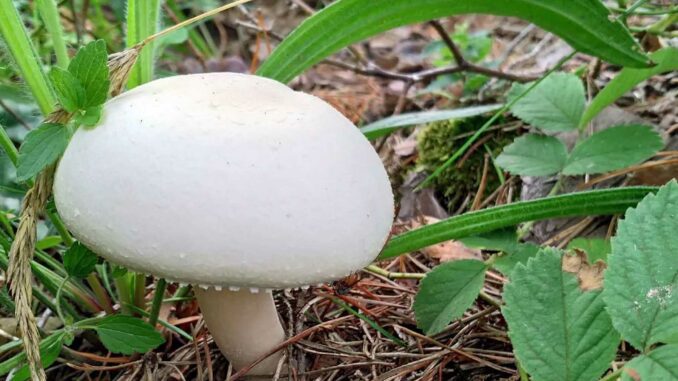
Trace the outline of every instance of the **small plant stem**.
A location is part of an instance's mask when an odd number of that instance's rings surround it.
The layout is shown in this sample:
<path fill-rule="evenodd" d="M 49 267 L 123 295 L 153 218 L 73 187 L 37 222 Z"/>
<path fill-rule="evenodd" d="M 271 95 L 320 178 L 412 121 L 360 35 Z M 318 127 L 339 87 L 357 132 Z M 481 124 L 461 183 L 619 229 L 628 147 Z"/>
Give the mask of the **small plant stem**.
<path fill-rule="evenodd" d="M 520 381 L 530 381 L 527 373 L 518 360 L 516 360 L 516 366 L 520 377 Z"/>
<path fill-rule="evenodd" d="M 130 278 L 131 274 L 125 274 L 122 276 L 114 278 L 114 283 L 116 287 L 118 294 L 119 303 L 124 313 L 131 314 L 132 312 L 128 306 L 132 305 L 131 290 L 129 286 L 130 284 Z"/>
<path fill-rule="evenodd" d="M 187 333 L 183 330 L 177 327 L 162 319 L 157 319 L 157 323 L 161 325 L 167 329 L 181 336 L 190 341 L 194 340 L 193 336 Z M 146 317 L 150 316 L 149 312 L 134 306 L 128 306 L 132 311 L 137 313 L 141 316 Z"/>
<path fill-rule="evenodd" d="M 629 15 L 633 14 L 633 12 L 647 2 L 647 0 L 639 0 L 623 11 L 617 18 L 617 20 L 621 21 L 626 27 L 627 21 L 627 19 Z"/>
<path fill-rule="evenodd" d="M 142 273 L 137 273 L 134 275 L 133 282 L 134 286 L 133 291 L 133 304 L 137 307 L 144 309 L 146 306 L 145 298 L 146 286 L 146 275 Z"/>
<path fill-rule="evenodd" d="M 18 151 L 14 144 L 11 140 L 6 131 L 4 127 L 0 125 L 0 145 L 12 163 L 16 166 L 18 158 Z"/>
<path fill-rule="evenodd" d="M 0 33 L 16 64 L 24 80 L 27 84 L 33 95 L 41 111 L 45 115 L 49 114 L 54 108 L 55 99 L 46 77 L 41 67 L 40 61 L 34 49 L 17 9 L 15 8 L 12 0 L 0 0 L 0 14 L 4 16 L 0 22 Z"/>
<path fill-rule="evenodd" d="M 57 65 L 65 70 L 68 67 L 69 61 L 66 44 L 63 35 L 63 29 L 60 22 L 60 18 L 55 0 L 37 0 L 36 4 L 40 15 L 51 38 L 57 60 Z"/>
<path fill-rule="evenodd" d="M 559 69 L 578 52 L 574 51 L 562 59 L 552 68 L 540 78 L 529 85 L 527 89 L 511 101 L 507 103 L 499 110 L 470 137 L 453 155 L 440 166 L 420 184 L 415 188 L 419 190 L 429 184 L 434 179 L 450 166 L 455 163 L 457 159 L 461 157 L 473 144 L 497 119 L 531 91 L 547 77 L 552 73 Z"/>
<path fill-rule="evenodd" d="M 61 306 L 62 302 L 63 290 L 65 286 L 70 279 L 70 277 L 65 277 L 58 287 L 56 295 L 56 306 L 57 310 L 56 311 L 58 316 L 64 325 L 65 326 L 69 325 L 69 324 L 66 320 Z"/>
<path fill-rule="evenodd" d="M 63 242 L 66 246 L 70 246 L 74 243 L 74 239 L 68 231 L 65 225 L 58 214 L 48 208 L 47 213 L 48 217 L 61 237 Z"/>
<path fill-rule="evenodd" d="M 175 293 L 172 298 L 182 298 L 189 294 L 191 287 L 190 285 L 185 285 L 180 287 L 179 287 Z"/>
<path fill-rule="evenodd" d="M 616 380 L 621 376 L 623 368 L 620 368 L 610 373 L 599 380 L 600 381 L 611 381 Z"/>
<path fill-rule="evenodd" d="M 479 297 L 485 301 L 486 302 L 498 308 L 501 308 L 502 304 L 502 302 L 496 299 L 488 294 L 483 290 L 482 289 L 479 293 Z"/>
<path fill-rule="evenodd" d="M 149 324 L 154 327 L 156 326 L 158 320 L 158 316 L 163 300 L 167 284 L 165 278 L 158 278 L 156 283 L 154 296 L 151 307 L 149 318 Z"/>
<path fill-rule="evenodd" d="M 366 271 L 374 273 L 385 277 L 391 279 L 422 279 L 427 275 L 422 273 L 405 273 L 391 272 L 381 268 L 375 265 L 370 265 L 365 268 Z"/>
<path fill-rule="evenodd" d="M 104 310 L 108 314 L 113 314 L 114 310 L 109 296 L 97 277 L 95 273 L 92 273 L 87 276 L 86 280 L 88 284 L 94 293 L 95 296 L 98 303 Z"/>
<path fill-rule="evenodd" d="M 663 17 L 658 21 L 647 28 L 647 32 L 653 34 L 658 35 L 662 33 L 669 27 L 674 24 L 678 23 L 678 13 L 674 13 L 672 14 L 668 14 Z"/>

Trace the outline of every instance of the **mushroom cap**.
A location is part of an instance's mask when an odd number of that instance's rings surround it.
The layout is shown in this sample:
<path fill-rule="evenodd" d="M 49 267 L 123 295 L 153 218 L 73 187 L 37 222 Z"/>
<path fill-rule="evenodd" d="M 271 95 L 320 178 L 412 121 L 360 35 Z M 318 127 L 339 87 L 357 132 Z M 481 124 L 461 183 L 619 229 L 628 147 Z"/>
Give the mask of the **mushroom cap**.
<path fill-rule="evenodd" d="M 175 281 L 216 287 L 287 288 L 315 284 L 343 277 L 373 262 L 387 240 L 393 218 L 393 196 L 386 171 L 372 146 L 351 122 L 320 98 L 292 90 L 279 82 L 255 76 L 230 73 L 171 76 L 142 85 L 107 102 L 99 125 L 93 129 L 81 128 L 75 133 L 57 169 L 54 188 L 56 206 L 68 228 L 80 241 L 108 260 L 140 272 L 149 273 Z"/>

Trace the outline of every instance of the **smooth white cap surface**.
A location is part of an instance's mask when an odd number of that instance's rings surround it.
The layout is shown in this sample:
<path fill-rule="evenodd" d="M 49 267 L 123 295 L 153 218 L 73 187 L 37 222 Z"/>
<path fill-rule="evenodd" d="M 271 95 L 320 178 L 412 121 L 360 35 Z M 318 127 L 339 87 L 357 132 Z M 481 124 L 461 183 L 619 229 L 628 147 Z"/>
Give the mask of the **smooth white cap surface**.
<path fill-rule="evenodd" d="M 372 146 L 348 119 L 319 98 L 295 91 L 277 82 L 255 76 L 227 73 L 176 76 L 154 81 L 116 97 L 105 105 L 102 121 L 95 129 L 80 128 L 74 135 L 57 169 L 54 190 L 57 209 L 74 235 L 98 254 L 130 269 L 193 284 L 272 288 L 288 288 L 338 279 L 369 264 L 378 255 L 388 236 L 393 218 L 393 197 L 387 174 Z"/>

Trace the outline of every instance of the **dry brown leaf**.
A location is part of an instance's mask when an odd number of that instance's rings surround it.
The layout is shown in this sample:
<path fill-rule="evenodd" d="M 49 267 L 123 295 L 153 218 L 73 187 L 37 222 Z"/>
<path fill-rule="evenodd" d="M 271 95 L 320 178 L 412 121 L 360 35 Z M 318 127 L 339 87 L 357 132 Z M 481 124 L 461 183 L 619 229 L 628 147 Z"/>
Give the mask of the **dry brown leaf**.
<path fill-rule="evenodd" d="M 580 288 L 585 291 L 601 289 L 603 285 L 603 273 L 606 267 L 605 262 L 599 261 L 593 264 L 589 264 L 585 252 L 578 250 L 574 250 L 574 254 L 567 254 L 563 256 L 562 265 L 562 270 L 576 275 L 578 279 Z"/>
<path fill-rule="evenodd" d="M 421 252 L 432 258 L 437 259 L 441 262 L 469 259 L 482 260 L 481 250 L 473 249 L 467 247 L 458 241 L 450 240 L 434 245 L 422 249 Z M 428 225 L 440 221 L 436 218 L 428 216 L 423 216 L 424 225 Z M 422 225 L 418 223 L 413 223 L 413 229 Z"/>

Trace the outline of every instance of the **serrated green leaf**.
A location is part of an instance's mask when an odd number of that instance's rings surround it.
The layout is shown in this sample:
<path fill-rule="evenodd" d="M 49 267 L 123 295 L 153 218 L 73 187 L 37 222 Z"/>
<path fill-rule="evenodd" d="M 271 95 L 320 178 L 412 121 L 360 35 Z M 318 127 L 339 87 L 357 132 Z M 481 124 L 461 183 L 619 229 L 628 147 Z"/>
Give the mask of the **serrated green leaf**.
<path fill-rule="evenodd" d="M 59 333 L 50 336 L 43 340 L 40 345 L 40 358 L 43 369 L 45 369 L 54 363 L 58 357 L 61 351 L 63 342 L 63 333 Z M 24 381 L 29 379 L 31 375 L 28 365 L 24 365 L 14 373 L 12 380 L 15 381 Z"/>
<path fill-rule="evenodd" d="M 635 358 L 625 365 L 622 371 L 622 381 L 650 381 L 655 380 L 670 381 L 674 381 L 678 380 L 678 345 L 665 345 L 655 349 L 648 353 Z"/>
<path fill-rule="evenodd" d="M 545 131 L 569 131 L 577 128 L 585 107 L 585 92 L 582 82 L 576 75 L 564 73 L 553 73 L 547 77 L 531 91 L 513 105 L 510 110 L 516 116 L 527 123 Z M 508 94 L 509 101 L 515 99 L 531 85 L 515 83 Z"/>
<path fill-rule="evenodd" d="M 364 126 L 360 130 L 368 139 L 372 140 L 382 136 L 387 135 L 398 129 L 415 125 L 428 123 L 445 120 L 465 118 L 480 115 L 500 109 L 503 105 L 486 105 L 448 110 L 439 110 L 409 113 L 392 116 Z"/>
<path fill-rule="evenodd" d="M 85 95 L 85 90 L 77 79 L 69 72 L 58 67 L 54 67 L 49 74 L 50 79 L 57 95 L 59 102 L 64 109 L 69 112 L 74 112 L 79 109 L 80 105 L 83 103 Z"/>
<path fill-rule="evenodd" d="M 95 254 L 80 242 L 76 242 L 64 253 L 63 260 L 64 268 L 70 276 L 78 278 L 85 278 L 94 270 L 98 260 L 97 254 Z"/>
<path fill-rule="evenodd" d="M 601 90 L 591 102 L 584 113 L 580 122 L 580 127 L 584 127 L 604 109 L 641 82 L 655 75 L 675 70 L 678 70 L 678 47 L 666 47 L 650 54 L 650 58 L 658 64 L 652 68 L 643 69 L 625 68 Z"/>
<path fill-rule="evenodd" d="M 451 321 L 461 317 L 466 310 L 473 304 L 484 283 L 486 266 L 482 261 L 472 260 L 460 260 L 441 264 L 434 268 L 421 282 L 419 291 L 415 297 L 414 308 L 417 324 L 428 335 L 433 335 L 442 331 Z"/>
<path fill-rule="evenodd" d="M 562 271 L 562 253 L 557 250 L 548 248 L 541 250 L 537 256 L 529 260 L 527 265 L 518 265 L 512 273 L 512 279 L 504 288 L 505 305 L 502 311 L 509 328 L 509 335 L 517 358 L 530 375 L 534 381 L 595 381 L 607 369 L 614 358 L 619 339 L 606 312 L 600 290 L 582 292 L 576 275 Z"/>
<path fill-rule="evenodd" d="M 567 247 L 569 250 L 578 249 L 585 252 L 590 263 L 593 263 L 600 260 L 607 262 L 607 258 L 611 250 L 611 242 L 608 240 L 600 238 L 576 238 L 569 243 Z"/>
<path fill-rule="evenodd" d="M 157 347 L 165 341 L 162 335 L 146 322 L 140 319 L 134 317 L 123 315 L 113 315 L 100 320 L 91 328 L 95 329 L 105 347 L 112 352 L 130 355 L 134 353 L 145 353 Z"/>
<path fill-rule="evenodd" d="M 649 60 L 639 50 L 638 45 L 620 22 L 609 18 L 609 12 L 599 0 L 447 0 L 338 0 L 306 20 L 284 40 L 258 70 L 259 75 L 285 82 L 289 81 L 309 67 L 342 48 L 366 38 L 396 27 L 454 15 L 478 13 L 522 18 L 558 35 L 579 51 L 596 56 L 620 65 L 635 67 L 648 67 Z"/>
<path fill-rule="evenodd" d="M 562 174 L 571 175 L 593 174 L 616 170 L 639 163 L 651 157 L 664 147 L 661 137 L 648 126 L 634 125 L 622 125 L 613 127 L 597 132 L 577 145 L 570 154 Z"/>
<path fill-rule="evenodd" d="M 70 138 L 69 133 L 66 127 L 60 124 L 54 123 L 44 123 L 38 128 L 29 132 L 20 148 L 17 169 L 17 181 L 26 181 L 38 173 L 47 166 L 55 162 L 64 151 L 68 144 Z"/>
<path fill-rule="evenodd" d="M 542 135 L 530 134 L 526 134 L 514 140 L 514 142 L 504 148 L 503 152 L 498 156 L 495 162 L 502 168 L 514 174 L 529 176 L 545 176 L 554 174 L 560 172 L 563 168 L 567 159 L 567 150 L 565 146 L 561 141 L 554 137 Z"/>
<path fill-rule="evenodd" d="M 678 282 L 678 261 L 675 256 L 678 251 L 678 183 L 673 180 L 658 191 L 656 195 L 647 195 L 636 208 L 628 211 L 623 221 L 619 223 L 617 234 L 612 240 L 612 253 L 608 260 L 609 266 L 605 274 L 605 283 L 604 298 L 615 327 L 630 344 L 642 351 L 656 343 L 678 343 Z"/>
<path fill-rule="evenodd" d="M 103 104 L 106 100 L 108 93 L 110 83 L 109 78 L 109 69 L 107 64 L 108 56 L 104 40 L 96 40 L 79 49 L 79 51 L 69 65 L 68 70 L 80 83 L 84 90 L 84 94 L 83 101 L 79 104 L 79 108 L 83 110 Z"/>
<path fill-rule="evenodd" d="M 524 244 L 519 244 L 510 250 L 503 253 L 496 258 L 492 265 L 492 267 L 498 270 L 504 275 L 509 277 L 518 264 L 523 264 L 527 263 L 529 259 L 536 256 L 540 250 L 539 246 L 529 243 Z"/>
<path fill-rule="evenodd" d="M 100 121 L 103 111 L 103 105 L 99 105 L 87 109 L 75 114 L 73 119 L 76 124 L 85 126 L 86 127 L 92 127 L 96 125 Z"/>

